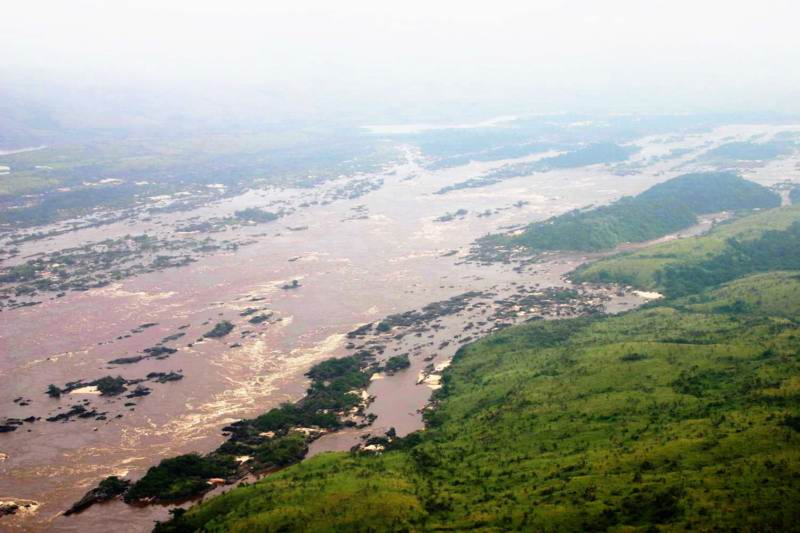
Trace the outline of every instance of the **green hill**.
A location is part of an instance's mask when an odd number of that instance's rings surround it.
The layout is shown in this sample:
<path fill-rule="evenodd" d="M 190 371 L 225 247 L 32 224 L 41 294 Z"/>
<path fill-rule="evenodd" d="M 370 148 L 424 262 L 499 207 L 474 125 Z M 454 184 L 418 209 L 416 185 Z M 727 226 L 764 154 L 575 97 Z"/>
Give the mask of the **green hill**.
<path fill-rule="evenodd" d="M 780 205 L 780 197 L 764 187 L 743 179 L 736 174 L 720 172 L 691 174 L 680 176 L 653 187 L 635 197 L 627 197 L 609 205 L 586 210 L 576 210 L 544 221 L 531 224 L 520 234 L 512 236 L 504 235 L 491 235 L 482 239 L 480 245 L 492 247 L 524 247 L 534 251 L 555 250 L 595 251 L 612 248 L 626 242 L 641 242 L 657 238 L 693 225 L 697 222 L 697 215 L 729 210 L 735 210 L 776 207 Z"/>
<path fill-rule="evenodd" d="M 780 197 L 774 192 L 758 184 L 744 179 L 733 173 L 719 172 L 708 172 L 682 175 L 652 187 L 637 196 L 639 200 L 684 205 L 696 214 L 706 214 L 729 210 L 734 210 L 776 207 L 780 205 Z"/>
<path fill-rule="evenodd" d="M 800 273 L 780 271 L 751 275 L 711 289 L 616 316 L 535 322 L 505 330 L 462 348 L 445 374 L 435 409 L 427 414 L 428 429 L 392 443 L 383 454 L 330 453 L 318 456 L 203 503 L 157 527 L 157 531 L 406 531 L 410 530 L 553 531 L 800 531 L 800 353 Z M 742 219 L 714 232 L 758 235 L 791 224 L 790 210 L 783 209 Z"/>
<path fill-rule="evenodd" d="M 718 284 L 752 272 L 782 269 L 795 269 L 800 261 L 800 248 L 797 244 L 800 237 L 800 205 L 760 212 L 716 227 L 706 235 L 698 238 L 670 241 L 632 253 L 622 254 L 595 262 L 578 269 L 572 276 L 576 281 L 624 283 L 647 289 L 665 291 L 674 296 L 696 291 L 703 287 Z"/>

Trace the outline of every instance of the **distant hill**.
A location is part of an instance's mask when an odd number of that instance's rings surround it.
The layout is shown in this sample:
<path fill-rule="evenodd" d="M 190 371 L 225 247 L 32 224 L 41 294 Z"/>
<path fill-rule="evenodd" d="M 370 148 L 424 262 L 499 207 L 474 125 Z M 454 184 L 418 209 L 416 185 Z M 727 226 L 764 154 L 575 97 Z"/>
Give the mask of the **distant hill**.
<path fill-rule="evenodd" d="M 680 176 L 653 187 L 635 197 L 627 197 L 606 206 L 574 211 L 540 222 L 529 224 L 521 234 L 513 236 L 493 235 L 484 239 L 483 244 L 509 247 L 522 246 L 535 251 L 559 250 L 596 251 L 611 248 L 625 242 L 641 242 L 657 238 L 688 227 L 697 222 L 697 215 L 729 210 L 777 207 L 781 204 L 779 195 L 755 183 L 748 181 L 733 173 L 718 172 L 689 174 Z"/>

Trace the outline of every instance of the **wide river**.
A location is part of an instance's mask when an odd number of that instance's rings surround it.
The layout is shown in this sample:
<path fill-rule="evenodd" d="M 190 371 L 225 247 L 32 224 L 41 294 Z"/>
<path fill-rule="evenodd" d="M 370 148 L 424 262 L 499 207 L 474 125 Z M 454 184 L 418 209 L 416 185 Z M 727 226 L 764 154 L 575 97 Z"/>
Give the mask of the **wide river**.
<path fill-rule="evenodd" d="M 206 256 L 188 266 L 141 275 L 104 288 L 44 299 L 43 304 L 0 312 L 0 418 L 42 417 L 13 432 L 0 434 L 0 500 L 32 503 L 12 516 L 0 517 L 1 531 L 150 531 L 154 521 L 168 516 L 165 506 L 133 507 L 117 502 L 95 506 L 76 516 L 64 517 L 61 513 L 106 475 L 138 477 L 162 458 L 191 451 L 208 452 L 224 441 L 220 431 L 225 424 L 302 396 L 307 383 L 303 375 L 315 361 L 345 353 L 345 333 L 362 324 L 472 290 L 497 290 L 520 283 L 551 286 L 563 283 L 560 277 L 582 261 L 583 257 L 558 257 L 518 273 L 509 265 L 480 266 L 463 260 L 471 242 L 489 232 L 638 192 L 691 169 L 691 154 L 680 159 L 661 157 L 676 148 L 700 149 L 727 137 L 752 135 L 752 127 L 686 136 L 642 139 L 642 152 L 624 169 L 601 166 L 551 172 L 507 180 L 493 186 L 433 195 L 441 187 L 480 175 L 509 161 L 472 164 L 431 172 L 417 165 L 418 155 L 409 148 L 406 160 L 367 178 L 384 179 L 381 187 L 360 197 L 315 204 L 309 202 L 319 191 L 261 189 L 193 211 L 89 229 L 23 245 L 22 256 L 127 234 L 169 234 L 177 221 L 193 216 L 220 216 L 248 206 L 266 206 L 279 199 L 304 207 L 274 222 L 232 230 L 230 237 L 255 241 L 234 251 Z M 151 385 L 151 395 L 129 401 L 76 392 L 55 400 L 44 394 L 48 384 L 120 374 L 127 379 L 168 371 L 182 371 L 182 381 Z M 393 411 L 404 416 L 391 421 L 403 434 L 419 425 L 413 409 L 431 393 L 427 384 L 416 384 L 417 363 L 410 373 L 374 382 L 376 423 L 385 426 Z M 169 345 L 180 349 L 167 359 L 150 359 L 129 365 L 109 367 L 108 360 L 136 354 L 178 331 L 187 335 Z M 86 399 L 107 418 L 49 422 L 43 419 Z M 235 332 L 223 339 L 209 339 L 189 345 L 223 318 L 236 324 Z M 239 314 L 252 305 L 273 312 L 273 320 L 255 327 Z M 351 440 L 332 436 L 316 443 L 313 452 L 349 447 Z M 764 168 L 752 176 L 767 184 L 778 181 L 780 170 Z M 445 223 L 435 219 L 461 209 L 468 214 Z M 613 301 L 617 311 L 637 301 Z M 293 280 L 300 281 L 297 290 L 280 288 Z M 157 324 L 138 331 L 145 322 Z"/>

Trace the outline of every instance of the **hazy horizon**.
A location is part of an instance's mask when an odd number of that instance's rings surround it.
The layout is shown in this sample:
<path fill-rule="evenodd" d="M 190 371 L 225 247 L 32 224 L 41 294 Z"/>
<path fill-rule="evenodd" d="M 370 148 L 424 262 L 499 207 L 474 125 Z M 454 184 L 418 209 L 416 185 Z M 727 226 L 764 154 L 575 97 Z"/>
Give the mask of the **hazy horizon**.
<path fill-rule="evenodd" d="M 662 112 L 799 111 L 795 90 L 800 84 L 800 37 L 792 27 L 800 8 L 788 1 L 755 2 L 603 2 L 494 3 L 438 2 L 431 6 L 421 2 L 390 3 L 300 1 L 277 6 L 254 2 L 105 2 L 87 0 L 68 3 L 37 0 L 5 6 L 6 27 L 0 36 L 2 92 L 13 97 L 54 101 L 110 94 L 117 102 L 174 100 L 189 109 L 208 101 L 227 109 L 260 109 L 274 117 L 398 122 L 428 119 L 458 122 L 460 117 L 483 118 L 515 112 Z"/>

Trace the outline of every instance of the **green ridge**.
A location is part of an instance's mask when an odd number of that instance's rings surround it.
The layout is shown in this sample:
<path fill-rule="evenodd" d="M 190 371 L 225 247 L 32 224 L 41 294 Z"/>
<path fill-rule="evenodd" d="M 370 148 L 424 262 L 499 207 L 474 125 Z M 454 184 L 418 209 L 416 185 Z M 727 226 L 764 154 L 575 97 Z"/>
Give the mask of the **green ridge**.
<path fill-rule="evenodd" d="M 697 222 L 697 215 L 729 210 L 735 210 L 776 207 L 780 205 L 779 195 L 755 183 L 745 180 L 733 173 L 719 172 L 690 174 L 677 177 L 651 188 L 637 196 L 623 198 L 609 205 L 570 212 L 544 221 L 531 224 L 519 235 L 491 235 L 482 239 L 481 246 L 524 247 L 534 251 L 558 250 L 595 251 L 612 248 L 626 242 L 642 242 L 657 238 L 691 226 Z"/>

